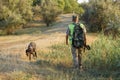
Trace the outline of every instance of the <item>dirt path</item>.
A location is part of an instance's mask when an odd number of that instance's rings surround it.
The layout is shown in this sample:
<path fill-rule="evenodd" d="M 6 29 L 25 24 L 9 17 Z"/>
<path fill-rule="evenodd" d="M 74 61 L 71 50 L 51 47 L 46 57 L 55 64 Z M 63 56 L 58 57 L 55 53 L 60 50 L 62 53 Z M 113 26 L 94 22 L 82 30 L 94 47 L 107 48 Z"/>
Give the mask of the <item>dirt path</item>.
<path fill-rule="evenodd" d="M 71 14 L 64 14 L 66 15 L 61 15 L 59 18 L 59 22 L 53 26 L 48 29 L 44 29 L 44 31 L 39 35 L 26 35 L 12 36 L 8 36 L 0 37 L 0 52 L 3 53 L 8 53 L 17 54 L 15 53 L 19 54 L 17 53 L 21 54 L 24 54 L 26 48 L 29 43 L 29 42 L 33 41 L 37 43 L 37 50 L 42 50 L 47 51 L 49 46 L 50 46 L 57 43 L 61 43 L 65 42 L 65 34 L 67 27 L 67 26 L 71 21 Z M 87 41 L 89 44 L 93 42 L 94 41 L 96 37 L 92 35 L 87 35 L 87 40 L 89 41 Z"/>

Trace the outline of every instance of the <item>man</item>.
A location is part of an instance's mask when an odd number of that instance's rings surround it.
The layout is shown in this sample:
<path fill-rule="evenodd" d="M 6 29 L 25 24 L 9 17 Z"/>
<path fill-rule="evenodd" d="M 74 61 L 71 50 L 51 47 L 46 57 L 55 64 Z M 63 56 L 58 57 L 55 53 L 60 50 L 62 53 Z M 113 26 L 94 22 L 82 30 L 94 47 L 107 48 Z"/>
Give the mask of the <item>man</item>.
<path fill-rule="evenodd" d="M 71 50 L 73 59 L 73 64 L 74 68 L 80 68 L 78 69 L 82 70 L 82 60 L 81 62 L 82 58 L 82 53 L 83 47 L 79 48 L 74 47 L 72 44 L 72 39 L 74 30 L 75 24 L 79 24 L 80 26 L 83 30 L 85 34 L 84 33 L 85 39 L 84 38 L 85 42 L 84 44 L 86 45 L 86 30 L 85 26 L 81 23 L 78 23 L 79 18 L 77 17 L 79 16 L 73 16 L 72 19 L 72 23 L 68 25 L 68 28 L 66 32 L 66 45 L 68 45 L 68 40 L 69 38 L 69 42 L 71 46 Z M 77 56 L 77 52 L 75 51 L 78 51 L 78 58 Z"/>

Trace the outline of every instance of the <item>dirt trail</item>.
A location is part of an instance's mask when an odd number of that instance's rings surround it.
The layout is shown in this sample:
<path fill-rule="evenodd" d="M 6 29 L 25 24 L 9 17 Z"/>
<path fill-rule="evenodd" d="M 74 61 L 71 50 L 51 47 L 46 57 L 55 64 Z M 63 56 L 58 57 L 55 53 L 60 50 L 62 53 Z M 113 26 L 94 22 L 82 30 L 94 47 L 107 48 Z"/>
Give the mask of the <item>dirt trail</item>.
<path fill-rule="evenodd" d="M 33 41 L 36 42 L 37 46 L 37 50 L 44 50 L 44 51 L 48 50 L 48 47 L 56 43 L 61 43 L 65 42 L 65 34 L 67 27 L 67 26 L 71 21 L 71 16 L 73 15 L 69 14 L 63 14 L 65 15 L 61 15 L 59 18 L 59 22 L 53 26 L 48 29 L 44 30 L 40 35 L 26 35 L 12 36 L 8 36 L 0 37 L 0 52 L 3 53 L 10 53 L 14 54 L 15 53 L 24 54 L 26 48 L 29 42 Z M 89 41 L 87 41 L 89 44 L 93 42 L 94 41 L 96 37 L 92 35 L 87 35 L 87 40 Z"/>

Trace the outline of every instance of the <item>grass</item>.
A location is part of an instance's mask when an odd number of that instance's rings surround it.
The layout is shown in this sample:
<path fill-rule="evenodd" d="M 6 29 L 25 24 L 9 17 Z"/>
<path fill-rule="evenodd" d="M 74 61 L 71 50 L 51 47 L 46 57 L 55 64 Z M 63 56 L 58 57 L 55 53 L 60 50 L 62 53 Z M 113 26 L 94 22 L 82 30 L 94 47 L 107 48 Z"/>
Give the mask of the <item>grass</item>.
<path fill-rule="evenodd" d="M 43 32 L 47 31 L 47 30 L 51 29 L 51 27 L 59 23 L 57 22 L 56 22 L 52 24 L 48 27 L 45 25 L 46 24 L 41 21 L 37 20 L 34 21 L 30 22 L 23 27 L 25 28 L 22 28 L 14 29 L 14 32 L 10 35 L 20 35 L 27 34 L 34 35 L 32 34 L 37 35 L 35 34 L 39 35 Z M 5 31 L 1 29 L 0 30 L 0 36 L 4 36 L 7 35 Z"/>
<path fill-rule="evenodd" d="M 15 71 L 13 72 L 9 72 L 11 73 L 7 74 L 6 80 L 27 80 L 34 79 L 34 77 L 32 75 L 25 73 L 21 71 Z"/>
<path fill-rule="evenodd" d="M 14 54 L 4 53 L 0 51 L 0 80 L 120 80 L 120 56 L 119 51 L 120 53 L 120 39 L 116 40 L 109 39 L 102 36 L 101 36 L 92 44 L 91 45 L 91 50 L 83 54 L 83 66 L 85 67 L 85 71 L 81 72 L 77 69 L 73 69 L 72 66 L 72 56 L 70 51 L 70 47 L 69 47 L 64 44 L 56 44 L 50 47 L 50 51 L 41 51 L 41 50 L 37 52 L 38 54 L 38 58 L 35 60 L 31 61 L 27 61 L 20 57 L 25 56 L 25 54 Z M 3 40 L 7 43 L 8 42 L 18 42 L 21 40 L 23 41 L 30 38 L 32 36 L 38 34 L 36 35 L 40 35 L 42 33 L 46 33 L 46 31 L 48 31 L 53 27 L 45 27 L 42 25 L 44 27 L 41 27 L 41 25 L 38 20 L 38 22 L 34 22 L 28 25 L 30 28 L 25 27 L 25 29 L 18 30 L 14 33 L 17 35 L 13 36 L 6 36 L 4 39 L 1 36 L 1 41 Z M 22 39 L 23 34 L 27 34 L 31 36 L 30 37 L 25 35 L 26 36 Z M 92 35 L 93 37 L 89 36 L 92 38 L 94 38 L 93 33 L 88 35 Z M 0 34 L 3 34 L 1 30 L 0 29 Z M 51 26 L 58 24 L 59 23 L 56 23 Z M 97 35 L 95 34 L 94 34 L 95 36 Z M 17 36 L 20 35 L 22 36 Z"/>
<path fill-rule="evenodd" d="M 117 80 L 116 79 L 120 80 L 118 79 L 120 79 L 119 73 L 120 75 L 120 61 L 119 63 L 120 57 L 120 53 L 119 55 L 120 49 L 120 39 L 114 40 L 111 38 L 105 38 L 104 36 L 100 36 L 98 40 L 97 40 L 91 45 L 92 49 L 92 50 L 86 52 L 86 54 L 83 54 L 83 63 L 87 70 L 86 70 L 84 74 L 82 74 L 84 77 L 83 78 L 83 80 L 85 79 L 86 75 L 89 78 L 86 78 L 87 79 L 91 80 L 96 79 L 94 80 L 98 79 L 102 79 L 101 80 L 105 79 L 105 80 L 109 78 Z M 72 80 L 79 80 L 79 78 L 82 78 L 82 76 L 80 76 L 81 74 L 79 71 L 75 70 L 75 73 L 74 70 L 71 70 L 72 65 L 71 61 L 72 57 L 71 56 L 70 49 L 66 46 L 63 44 L 60 45 L 56 45 L 52 46 L 52 49 L 53 51 L 47 54 L 45 54 L 46 60 L 49 61 L 51 62 L 49 63 L 53 63 L 58 64 L 55 66 L 59 69 L 58 70 L 62 68 L 63 70 L 63 72 L 61 76 L 62 78 L 62 76 L 67 74 L 69 79 L 67 79 L 67 76 L 66 76 L 62 79 L 70 80 L 72 78 L 74 78 L 72 73 L 72 72 L 76 75 L 74 75 L 76 78 Z M 65 72 L 64 70 L 65 68 Z"/>
<path fill-rule="evenodd" d="M 85 51 L 87 52 L 83 54 L 83 66 L 85 66 L 85 71 L 81 72 L 77 69 L 73 69 L 72 66 L 72 56 L 70 51 L 70 47 L 69 47 L 64 44 L 56 44 L 50 47 L 49 46 L 50 50 L 49 52 L 39 51 L 38 52 L 38 56 L 37 60 L 29 62 L 27 61 L 21 60 L 21 54 L 17 54 L 11 55 L 13 54 L 0 53 L 1 54 L 0 57 L 0 79 L 3 80 L 119 80 L 120 78 L 119 74 L 120 70 L 120 62 L 119 64 L 120 57 L 120 53 L 119 55 L 120 50 L 119 45 L 120 47 L 120 40 L 114 40 L 106 38 L 102 36 L 101 36 L 92 44 L 91 45 L 91 50 L 89 51 Z"/>
<path fill-rule="evenodd" d="M 4 53 L 0 55 L 0 65 L 1 63 L 0 68 L 0 72 L 1 74 L 0 75 L 3 77 L 0 77 L 0 80 L 30 80 L 31 77 L 32 79 L 32 75 L 30 73 L 34 72 L 31 70 L 31 64 L 30 66 L 28 62 L 24 62 L 21 60 L 20 59 L 20 55 L 17 55 L 13 54 L 15 55 L 9 54 L 4 54 Z"/>
<path fill-rule="evenodd" d="M 105 70 L 120 70 L 120 64 L 119 59 L 120 61 L 120 56 L 119 51 L 120 53 L 120 46 L 119 48 L 120 44 L 120 39 L 114 40 L 110 38 L 106 38 L 102 36 L 100 36 L 98 40 L 93 43 L 91 47 L 92 47 L 92 50 L 88 52 L 86 59 L 87 64 L 89 63 L 90 64 L 89 67 L 90 67 L 94 68 L 93 67 L 102 70 L 100 69 Z"/>
<path fill-rule="evenodd" d="M 18 30 L 14 33 L 15 35 L 28 34 L 41 34 L 41 28 L 26 28 L 24 29 Z"/>
<path fill-rule="evenodd" d="M 83 56 L 85 57 L 84 60 L 84 65 L 85 65 L 90 69 L 96 69 L 94 70 L 98 71 L 104 75 L 102 76 L 108 76 L 112 75 L 110 76 L 115 77 L 117 78 L 117 76 L 120 80 L 120 61 L 119 63 L 120 57 L 120 53 L 119 55 L 120 51 L 120 46 L 119 48 L 120 44 L 120 38 L 119 38 L 115 40 L 114 40 L 110 37 L 99 36 L 99 38 L 91 45 L 92 49 L 91 51 L 87 52 L 87 54 Z"/>
<path fill-rule="evenodd" d="M 92 47 L 92 50 L 87 52 L 86 54 L 83 54 L 83 63 L 86 68 L 84 72 L 80 72 L 79 70 L 75 69 L 72 68 L 72 57 L 70 52 L 70 48 L 69 48 L 63 44 L 55 45 L 51 47 L 52 49 L 52 51 L 48 53 L 46 53 L 40 52 L 39 55 L 43 61 L 47 61 L 47 63 L 49 67 L 50 70 L 51 68 L 53 72 L 49 74 L 48 79 L 46 80 L 55 80 L 53 79 L 62 80 L 106 80 L 113 79 L 118 80 L 120 79 L 119 72 L 119 60 L 120 58 L 119 53 L 119 47 L 118 40 L 113 40 L 115 41 L 109 40 L 105 38 L 100 37 L 100 39 L 95 42 L 91 47 Z M 114 49 L 110 50 L 110 53 L 108 52 L 110 55 L 105 59 L 109 62 L 104 63 L 103 59 L 105 54 L 103 53 L 103 49 L 105 50 L 109 50 L 109 46 L 110 47 Z M 115 50 L 114 46 L 117 46 L 118 48 L 118 49 Z M 111 45 L 112 43 L 117 44 L 117 45 Z M 109 43 L 106 42 L 110 41 L 109 42 Z M 106 44 L 106 45 L 103 44 L 107 43 Z M 106 48 L 104 47 L 107 46 Z M 113 61 L 110 60 L 112 59 Z M 116 56 L 118 57 L 115 57 Z"/>

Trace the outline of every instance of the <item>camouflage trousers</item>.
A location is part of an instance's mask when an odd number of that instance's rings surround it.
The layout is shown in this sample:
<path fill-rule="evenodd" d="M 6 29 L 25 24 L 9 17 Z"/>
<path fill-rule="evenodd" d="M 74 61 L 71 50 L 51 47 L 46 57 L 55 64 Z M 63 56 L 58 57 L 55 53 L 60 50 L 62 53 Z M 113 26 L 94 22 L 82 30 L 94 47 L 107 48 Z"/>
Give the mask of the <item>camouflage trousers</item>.
<path fill-rule="evenodd" d="M 82 66 L 82 49 L 84 48 L 80 48 L 78 49 L 72 46 L 71 45 L 71 49 L 73 60 L 73 65 L 74 67 L 78 67 Z"/>

